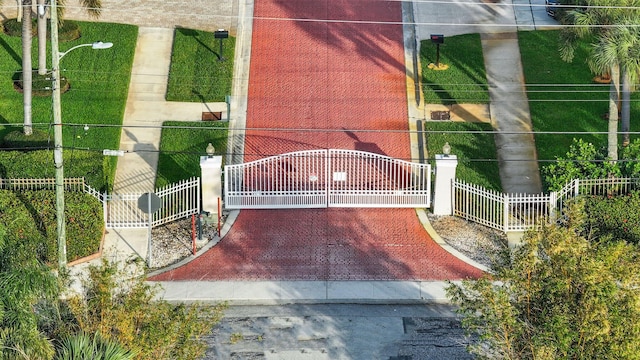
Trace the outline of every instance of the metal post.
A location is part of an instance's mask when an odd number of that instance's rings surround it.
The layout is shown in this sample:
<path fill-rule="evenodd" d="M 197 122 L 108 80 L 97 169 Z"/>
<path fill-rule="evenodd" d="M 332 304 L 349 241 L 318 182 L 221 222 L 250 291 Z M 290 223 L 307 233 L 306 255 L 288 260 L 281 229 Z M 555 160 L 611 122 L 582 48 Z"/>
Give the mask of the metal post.
<path fill-rule="evenodd" d="M 440 50 L 440 45 L 438 42 L 437 46 L 436 63 L 435 62 L 436 68 L 439 67 Z"/>
<path fill-rule="evenodd" d="M 152 226 L 153 214 L 151 211 L 151 194 L 149 194 L 148 199 L 148 205 L 147 210 L 149 222 L 148 223 L 148 257 L 148 267 L 151 268 L 152 266 Z"/>
<path fill-rule="evenodd" d="M 225 100 L 226 100 L 227 112 L 227 121 L 230 121 L 230 105 L 231 97 L 230 95 L 226 95 Z"/>
<path fill-rule="evenodd" d="M 223 40 L 222 38 L 218 39 L 220 40 L 220 50 L 219 55 L 220 53 L 219 60 L 219 61 L 223 61 L 225 60 L 223 56 Z"/>
<path fill-rule="evenodd" d="M 60 78 L 59 65 L 60 55 L 58 47 L 58 31 L 57 4 L 57 0 L 51 0 L 50 6 L 51 28 L 52 69 L 53 86 L 52 97 L 54 128 L 54 152 L 55 174 L 56 204 L 57 230 L 58 252 L 58 263 L 60 269 L 65 268 L 67 263 L 66 248 L 66 231 L 64 195 L 64 177 L 63 164 L 62 131 L 61 106 L 60 93 Z"/>

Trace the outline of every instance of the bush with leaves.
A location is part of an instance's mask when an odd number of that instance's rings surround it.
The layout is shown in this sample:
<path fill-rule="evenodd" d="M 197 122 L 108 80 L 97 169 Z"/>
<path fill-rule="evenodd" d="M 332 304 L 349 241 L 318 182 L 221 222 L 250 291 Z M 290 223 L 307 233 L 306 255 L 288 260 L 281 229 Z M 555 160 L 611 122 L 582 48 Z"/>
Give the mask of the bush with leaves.
<path fill-rule="evenodd" d="M 469 350 L 481 358 L 504 359 L 640 359 L 640 253 L 637 247 L 611 238 L 589 239 L 582 235 L 586 230 L 581 208 L 572 207 L 566 226 L 551 225 L 526 233 L 523 245 L 513 251 L 509 262 L 495 270 L 494 275 L 488 275 L 476 281 L 464 281 L 460 284 L 450 284 L 447 290 L 448 297 L 459 306 L 463 327 L 469 332 L 479 336 Z"/>
<path fill-rule="evenodd" d="M 88 271 L 88 276 L 83 283 L 84 293 L 80 296 L 73 297 L 69 302 L 70 307 L 76 318 L 81 330 L 87 333 L 99 333 L 104 339 L 116 342 L 137 352 L 137 359 L 162 360 L 196 359 L 204 354 L 206 344 L 203 338 L 221 318 L 224 306 L 189 306 L 182 304 L 176 305 L 160 300 L 155 299 L 159 288 L 144 281 L 144 275 L 139 264 L 122 267 L 104 260 L 101 266 L 91 266 Z"/>
<path fill-rule="evenodd" d="M 41 304 L 47 302 L 55 302 L 58 294 L 58 281 L 48 268 L 32 256 L 0 257 L 0 359 L 50 359 L 55 351 L 53 345 L 39 327 L 40 319 L 40 314 L 34 310 Z M 2 225 L 0 223 L 0 254 L 4 253 L 11 244 L 6 239 Z"/>
<path fill-rule="evenodd" d="M 633 191 L 627 194 L 609 197 L 593 196 L 585 198 L 585 211 L 587 215 L 587 224 L 595 236 L 600 236 L 609 235 L 617 239 L 626 241 L 635 244 L 640 244 L 640 224 L 638 220 L 640 219 L 640 191 Z"/>
<path fill-rule="evenodd" d="M 557 162 L 547 165 L 542 169 L 543 175 L 547 189 L 551 191 L 557 191 L 574 179 L 591 179 L 606 178 L 611 176 L 616 177 L 631 177 L 635 178 L 640 177 L 640 140 L 636 140 L 627 146 L 622 148 L 620 158 L 617 162 L 612 162 L 608 161 L 605 147 L 597 148 L 593 143 L 589 143 L 581 139 L 574 139 L 569 151 L 564 158 L 557 158 Z"/>

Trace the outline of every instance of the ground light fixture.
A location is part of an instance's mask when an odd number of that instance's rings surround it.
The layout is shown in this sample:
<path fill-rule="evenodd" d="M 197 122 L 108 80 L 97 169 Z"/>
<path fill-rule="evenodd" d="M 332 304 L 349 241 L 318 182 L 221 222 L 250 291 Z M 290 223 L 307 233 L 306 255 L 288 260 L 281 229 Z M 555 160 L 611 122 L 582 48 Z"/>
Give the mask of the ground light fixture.
<path fill-rule="evenodd" d="M 92 47 L 92 49 L 107 49 L 112 47 L 113 43 L 93 42 L 95 43 L 77 45 L 64 52 L 59 52 L 58 41 L 58 35 L 57 0 L 51 0 L 50 4 L 51 22 L 54 26 L 51 27 L 52 75 L 53 88 L 52 95 L 52 99 L 54 130 L 54 153 L 55 175 L 56 208 L 57 230 L 58 254 L 58 266 L 60 270 L 65 269 L 67 264 L 66 245 L 66 234 L 64 194 L 63 146 L 62 141 L 62 123 L 60 81 L 60 70 L 59 65 L 60 61 L 65 55 L 74 50 L 81 47 Z"/>

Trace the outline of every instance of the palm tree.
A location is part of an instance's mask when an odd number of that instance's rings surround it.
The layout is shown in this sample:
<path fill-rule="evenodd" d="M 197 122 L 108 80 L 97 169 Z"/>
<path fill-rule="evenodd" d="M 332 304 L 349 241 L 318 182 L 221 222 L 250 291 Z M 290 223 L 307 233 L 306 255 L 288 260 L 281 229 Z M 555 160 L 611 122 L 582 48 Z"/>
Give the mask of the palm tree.
<path fill-rule="evenodd" d="M 128 350 L 117 343 L 103 338 L 98 332 L 91 336 L 81 331 L 80 333 L 66 338 L 60 343 L 55 360 L 83 360 L 88 359 L 111 360 L 131 360 L 136 356 L 136 352 Z"/>
<path fill-rule="evenodd" d="M 28 136 L 32 134 L 32 77 L 33 79 L 31 54 L 32 40 L 32 28 L 31 18 L 32 0 L 22 0 L 22 76 L 23 101 L 24 117 L 24 123 L 23 128 L 24 134 Z"/>
<path fill-rule="evenodd" d="M 48 0 L 37 0 L 38 10 L 38 73 L 43 76 L 47 71 L 46 65 L 47 61 L 47 53 L 46 49 L 47 37 L 47 6 Z M 81 5 L 84 7 L 89 15 L 94 18 L 98 18 L 101 12 L 101 0 L 80 0 Z M 57 8 L 58 10 L 58 19 L 59 24 L 62 24 L 64 15 L 65 4 L 66 0 L 59 0 Z"/>
<path fill-rule="evenodd" d="M 611 161 L 618 161 L 618 136 L 619 104 L 622 103 L 623 129 L 626 123 L 628 141 L 629 104 L 630 83 L 638 69 L 632 64 L 640 59 L 632 59 L 636 52 L 628 50 L 637 48 L 637 40 L 625 34 L 631 31 L 637 36 L 637 31 L 629 29 L 629 25 L 637 25 L 640 21 L 640 10 L 630 8 L 640 6 L 640 0 L 584 0 L 585 8 L 569 11 L 565 20 L 577 26 L 564 28 L 561 33 L 560 52 L 562 59 L 569 62 L 573 59 L 578 40 L 590 36 L 594 36 L 596 40 L 592 47 L 591 55 L 588 61 L 592 71 L 599 75 L 609 73 L 611 80 L 609 103 L 608 156 Z M 620 100 L 621 95 L 620 84 L 622 80 L 622 102 Z"/>
<path fill-rule="evenodd" d="M 632 28 L 623 28 L 620 35 L 616 40 L 619 48 L 619 55 L 622 71 L 622 99 L 621 120 L 623 139 L 623 146 L 628 146 L 630 142 L 629 134 L 630 128 L 630 109 L 631 101 L 630 97 L 631 91 L 635 90 L 635 85 L 640 75 L 640 32 L 636 26 Z"/>

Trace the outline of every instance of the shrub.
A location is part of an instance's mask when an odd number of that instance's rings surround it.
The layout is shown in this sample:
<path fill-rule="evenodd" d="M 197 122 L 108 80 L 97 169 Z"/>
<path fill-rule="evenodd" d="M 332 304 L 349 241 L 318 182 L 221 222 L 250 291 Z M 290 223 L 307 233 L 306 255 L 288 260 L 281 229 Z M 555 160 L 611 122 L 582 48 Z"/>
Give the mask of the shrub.
<path fill-rule="evenodd" d="M 64 21 L 62 25 L 58 28 L 59 34 L 58 38 L 60 42 L 65 42 L 75 40 L 81 37 L 80 27 L 75 21 Z M 17 19 L 9 19 L 3 22 L 4 33 L 10 36 L 18 37 L 22 36 L 22 22 L 18 22 Z M 37 36 L 37 23 L 36 19 L 32 19 L 32 32 L 33 36 Z M 47 22 L 47 32 L 50 33 L 51 29 L 50 21 Z"/>
<path fill-rule="evenodd" d="M 0 261 L 4 258 L 28 259 L 34 257 L 43 263 L 57 263 L 57 227 L 55 205 L 55 195 L 53 191 L 29 191 L 15 192 L 7 190 L 0 190 L 0 225 L 4 225 L 7 230 L 7 242 L 12 246 L 7 246 L 4 252 L 0 254 Z M 65 195 L 67 242 L 67 256 L 70 261 L 96 253 L 99 249 L 104 227 L 101 203 L 88 194 L 80 193 L 69 193 Z"/>
<path fill-rule="evenodd" d="M 112 360 L 127 360 L 134 359 L 135 353 L 125 349 L 116 343 L 104 340 L 99 334 L 90 335 L 81 332 L 81 333 L 65 338 L 57 348 L 56 360 L 84 360 L 89 359 Z"/>
<path fill-rule="evenodd" d="M 466 330 L 477 335 L 470 350 L 481 358 L 492 359 L 637 359 L 640 346 L 640 290 L 637 285 L 637 275 L 640 269 L 638 248 L 622 241 L 591 241 L 578 234 L 583 225 L 581 211 L 574 208 L 570 213 L 567 227 L 553 225 L 525 234 L 522 246 L 514 250 L 509 262 L 495 270 L 495 274 L 486 276 L 477 281 L 463 281 L 461 285 L 451 283 L 447 290 L 448 297 L 459 307 L 457 311 L 463 315 L 462 323 Z"/>
<path fill-rule="evenodd" d="M 41 75 L 34 71 L 32 82 L 32 95 L 44 97 L 52 95 L 52 82 L 51 75 L 47 74 Z M 22 82 L 23 76 L 23 72 L 21 71 L 17 74 L 17 78 L 14 82 L 14 87 L 18 92 L 23 93 L 23 86 Z M 70 87 L 70 84 L 66 77 L 61 76 L 60 83 L 60 90 L 62 94 L 68 91 Z"/>
<path fill-rule="evenodd" d="M 630 243 L 640 244 L 640 225 L 637 220 L 640 219 L 640 192 L 634 191 L 627 195 L 608 198 L 598 197 L 590 197 L 586 199 L 585 206 L 585 211 L 587 215 L 587 223 L 596 237 L 610 236 L 616 239 L 624 240 Z"/>
<path fill-rule="evenodd" d="M 4 21 L 2 25 L 3 25 L 3 29 L 5 34 L 9 36 L 20 37 L 22 34 L 22 22 L 18 22 L 17 19 L 9 19 Z M 32 25 L 32 33 L 34 37 L 37 32 L 36 20 L 33 20 Z"/>
<path fill-rule="evenodd" d="M 75 40 L 81 38 L 81 32 L 79 24 L 73 21 L 65 20 L 59 28 L 58 30 L 59 34 L 58 38 L 60 42 L 66 42 Z M 48 22 L 48 30 L 50 34 L 50 22 Z"/>
<path fill-rule="evenodd" d="M 121 344 L 126 348 L 135 350 L 138 354 L 137 359 L 162 360 L 196 359 L 204 354 L 207 345 L 202 339 L 221 318 L 223 305 L 210 307 L 200 306 L 174 305 L 164 301 L 155 301 L 159 288 L 147 283 L 140 268 L 122 268 L 103 259 L 102 265 L 89 267 L 88 276 L 83 282 L 83 295 L 70 298 L 69 305 L 75 315 L 81 330 L 87 333 L 99 333 L 103 338 Z"/>
<path fill-rule="evenodd" d="M 640 139 L 637 139 L 626 147 L 622 148 L 619 161 L 613 163 L 608 161 L 605 147 L 598 148 L 592 143 L 587 142 L 582 139 L 573 139 L 573 143 L 564 158 L 558 157 L 556 162 L 544 167 L 542 170 L 546 188 L 551 191 L 557 191 L 569 182 L 575 179 L 591 179 L 606 178 L 610 176 L 617 177 L 640 177 L 640 164 L 637 159 L 640 159 Z"/>

